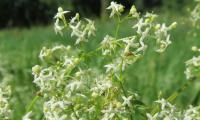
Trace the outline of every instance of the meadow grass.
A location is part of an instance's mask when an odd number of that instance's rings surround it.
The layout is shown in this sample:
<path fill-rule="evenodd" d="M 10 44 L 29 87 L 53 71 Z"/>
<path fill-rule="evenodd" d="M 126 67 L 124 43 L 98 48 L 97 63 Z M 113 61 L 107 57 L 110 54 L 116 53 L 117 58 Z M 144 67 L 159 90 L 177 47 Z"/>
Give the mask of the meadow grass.
<path fill-rule="evenodd" d="M 149 104 L 156 100 L 159 95 L 166 98 L 169 96 L 183 84 L 186 80 L 184 73 L 185 67 L 185 62 L 195 54 L 190 50 L 192 45 L 200 46 L 199 37 L 200 39 L 200 31 L 192 26 L 190 21 L 185 16 L 183 17 L 180 15 L 162 15 L 160 21 L 170 23 L 173 21 L 177 21 L 178 25 L 177 29 L 173 30 L 171 34 L 173 44 L 168 48 L 166 52 L 160 55 L 160 54 L 155 53 L 153 49 L 147 51 L 146 55 L 139 61 L 129 67 L 127 73 L 126 71 L 126 76 L 128 76 L 127 88 L 136 92 L 137 92 L 146 103 Z M 32 83 L 33 77 L 31 74 L 31 69 L 33 65 L 39 64 L 39 60 L 38 55 L 42 47 L 45 46 L 50 47 L 56 44 L 65 44 L 65 45 L 74 43 L 74 39 L 70 37 L 69 33 L 67 30 L 63 37 L 55 34 L 51 25 L 47 27 L 34 27 L 30 29 L 21 28 L 8 29 L 0 31 L 0 53 L 2 57 L 2 61 L 6 62 L 5 68 L 13 77 L 11 83 L 13 94 L 13 105 L 14 115 L 16 120 L 20 120 L 20 118 L 25 112 L 27 105 L 33 98 L 37 91 L 36 85 Z M 87 46 L 88 50 L 95 48 L 94 46 L 97 46 L 106 34 L 115 34 L 111 32 L 115 29 L 114 23 L 108 21 L 104 22 L 97 21 L 96 23 L 98 31 L 95 38 L 94 36 Z M 193 102 L 196 96 L 200 86 L 199 83 L 195 82 L 188 88 L 176 99 L 175 104 L 181 107 L 184 107 L 190 104 L 200 104 Z M 120 36 L 128 35 L 134 32 L 132 29 L 126 29 L 133 24 L 130 22 L 128 23 L 124 23 L 120 29 Z M 38 101 L 39 109 L 37 105 L 38 112 L 43 108 Z M 98 61 L 89 64 L 98 66 Z"/>

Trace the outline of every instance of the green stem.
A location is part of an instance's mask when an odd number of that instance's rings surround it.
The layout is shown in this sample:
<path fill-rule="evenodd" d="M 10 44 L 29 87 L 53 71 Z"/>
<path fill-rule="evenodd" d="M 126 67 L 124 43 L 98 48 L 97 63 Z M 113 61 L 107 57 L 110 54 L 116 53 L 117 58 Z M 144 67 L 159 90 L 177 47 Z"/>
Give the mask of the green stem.
<path fill-rule="evenodd" d="M 36 95 L 28 106 L 26 112 L 28 112 L 32 110 L 34 105 L 35 105 L 36 101 L 40 98 L 38 97 L 40 96 Z"/>
<path fill-rule="evenodd" d="M 119 77 L 119 83 L 122 91 L 125 97 L 127 97 L 127 94 L 125 90 L 122 82 L 124 81 L 122 81 L 123 79 L 123 69 L 122 71 L 123 67 L 122 69 L 123 65 L 123 57 L 122 59 L 121 57 L 122 61 L 120 65 L 120 77 L 119 75 L 120 79 Z M 129 106 L 126 106 L 128 109 L 130 113 L 130 120 L 133 120 L 132 112 Z"/>
<path fill-rule="evenodd" d="M 122 81 L 120 81 L 119 80 L 120 86 L 125 97 L 127 97 L 127 95 L 125 89 L 124 89 Z"/>
<path fill-rule="evenodd" d="M 188 89 L 188 87 L 191 83 L 193 80 L 188 80 L 186 83 L 181 86 L 181 88 L 180 88 L 175 92 L 167 98 L 167 101 L 171 102 L 177 98 L 179 94 L 180 95 L 187 87 Z"/>
<path fill-rule="evenodd" d="M 119 29 L 120 25 L 120 18 L 121 17 L 117 16 L 117 25 L 115 33 L 115 38 L 119 37 L 118 36 Z"/>
<path fill-rule="evenodd" d="M 170 95 L 167 99 L 168 102 L 173 102 L 185 89 L 189 87 L 188 86 L 197 78 L 193 78 L 189 80 L 184 84 L 176 91 Z M 156 106 L 158 107 L 154 107 L 156 108 L 152 110 L 152 114 L 155 114 L 158 110 L 159 112 L 159 106 Z"/>
<path fill-rule="evenodd" d="M 193 106 L 197 106 L 198 102 L 200 98 L 200 89 L 192 102 L 192 104 Z"/>

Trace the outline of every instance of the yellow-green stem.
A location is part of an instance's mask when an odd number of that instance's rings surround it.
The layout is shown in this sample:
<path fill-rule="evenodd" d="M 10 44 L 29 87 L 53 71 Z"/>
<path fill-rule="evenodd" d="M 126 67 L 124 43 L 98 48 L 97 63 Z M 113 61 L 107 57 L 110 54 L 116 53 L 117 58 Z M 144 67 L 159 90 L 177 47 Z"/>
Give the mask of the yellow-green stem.
<path fill-rule="evenodd" d="M 119 37 L 118 36 L 119 29 L 120 25 L 120 18 L 121 17 L 117 16 L 117 25 L 115 33 L 115 38 Z"/>
<path fill-rule="evenodd" d="M 189 80 L 184 84 L 176 91 L 170 95 L 167 99 L 168 102 L 173 102 L 185 89 L 197 78 L 191 78 L 193 79 Z M 152 110 L 152 114 L 154 114 L 159 111 L 159 106 L 157 106 Z"/>
<path fill-rule="evenodd" d="M 40 96 L 36 95 L 28 106 L 26 110 L 26 112 L 28 112 L 32 110 L 34 105 L 35 105 L 36 101 L 40 98 L 38 97 Z"/>

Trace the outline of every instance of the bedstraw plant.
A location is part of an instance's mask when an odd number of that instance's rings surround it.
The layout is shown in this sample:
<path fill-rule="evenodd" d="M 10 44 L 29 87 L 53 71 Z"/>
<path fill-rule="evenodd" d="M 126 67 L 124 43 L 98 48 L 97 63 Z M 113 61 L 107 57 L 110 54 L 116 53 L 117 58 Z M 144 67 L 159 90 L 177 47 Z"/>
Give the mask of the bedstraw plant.
<path fill-rule="evenodd" d="M 65 35 L 63 31 L 65 29 L 70 29 L 72 39 L 75 38 L 74 45 L 67 45 L 69 46 L 60 45 L 49 48 L 43 47 L 39 55 L 41 61 L 41 65 L 35 65 L 32 69 L 32 73 L 34 77 L 34 82 L 39 89 L 38 93 L 27 108 L 27 112 L 23 119 L 24 120 L 31 120 L 32 114 L 34 114 L 33 107 L 38 99 L 42 99 L 44 101 L 43 106 L 43 115 L 42 119 L 49 120 L 134 120 L 138 119 L 159 120 L 200 120 L 200 107 L 189 106 L 187 110 L 180 110 L 170 103 L 177 97 L 180 91 L 176 92 L 166 99 L 161 98 L 152 105 L 146 105 L 140 98 L 138 94 L 133 91 L 129 91 L 124 84 L 126 80 L 124 73 L 129 66 L 142 59 L 140 59 L 148 49 L 153 49 L 158 53 L 162 54 L 172 42 L 171 41 L 169 32 L 176 27 L 177 23 L 175 22 L 169 25 L 156 22 L 157 14 L 147 12 L 145 15 L 140 14 L 134 5 L 132 6 L 130 10 L 125 16 L 120 16 L 124 11 L 124 6 L 115 2 L 111 2 L 110 6 L 106 9 L 111 12 L 109 18 L 114 20 L 116 24 L 114 34 L 109 34 L 103 37 L 101 42 L 96 49 L 89 51 L 85 47 L 86 42 L 90 43 L 95 35 L 97 30 L 94 21 L 87 19 L 80 19 L 80 15 L 78 13 L 68 21 L 64 16 L 71 11 L 65 11 L 59 6 L 58 11 L 54 18 L 55 20 L 54 29 L 56 34 Z M 190 81 L 199 76 L 200 70 L 200 57 L 194 57 L 194 58 L 186 62 L 186 71 L 185 71 L 188 81 Z M 120 29 L 122 22 L 133 21 L 131 26 L 133 31 L 131 36 L 119 37 L 119 29 Z M 87 60 L 95 60 L 99 58 L 102 60 L 104 71 L 99 70 L 99 68 L 88 64 Z M 200 51 L 198 48 L 192 48 L 196 51 Z"/>

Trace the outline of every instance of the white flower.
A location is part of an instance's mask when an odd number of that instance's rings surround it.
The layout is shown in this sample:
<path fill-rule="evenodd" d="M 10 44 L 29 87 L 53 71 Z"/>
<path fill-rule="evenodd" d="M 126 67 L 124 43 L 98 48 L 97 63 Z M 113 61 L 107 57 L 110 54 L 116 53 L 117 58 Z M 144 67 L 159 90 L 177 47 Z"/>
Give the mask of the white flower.
<path fill-rule="evenodd" d="M 102 41 L 101 43 L 102 47 L 107 47 L 113 49 L 116 47 L 112 44 L 112 42 L 114 39 L 114 38 L 108 35 L 106 35 Z"/>
<path fill-rule="evenodd" d="M 79 20 L 79 14 L 75 14 L 77 15 L 71 19 L 70 24 L 71 25 L 69 25 L 72 30 L 71 35 L 72 38 L 73 36 L 77 37 L 75 44 L 77 45 L 78 44 L 81 42 L 87 42 L 89 37 L 92 35 L 94 36 L 95 34 L 96 29 L 94 25 L 94 22 L 88 19 L 84 19 L 87 21 L 87 24 L 85 24 L 80 21 Z"/>
<path fill-rule="evenodd" d="M 186 79 L 189 79 L 193 77 L 193 75 L 190 69 L 188 68 L 186 68 L 185 72 L 184 72 L 186 76 Z"/>
<path fill-rule="evenodd" d="M 79 89 L 81 88 L 79 87 L 81 87 L 83 83 L 80 81 L 74 81 L 70 82 L 67 86 L 67 88 L 71 90 L 72 91 Z"/>
<path fill-rule="evenodd" d="M 137 45 L 136 41 L 135 43 L 136 36 L 131 37 L 133 38 L 128 39 L 124 39 L 123 41 L 126 45 L 125 44 L 124 54 L 126 54 L 130 52 L 130 48 L 132 47 L 136 47 Z"/>
<path fill-rule="evenodd" d="M 107 73 L 111 71 L 117 71 L 118 69 L 116 64 L 108 64 L 104 66 L 106 69 L 106 71 Z"/>
<path fill-rule="evenodd" d="M 123 101 L 122 105 L 126 106 L 126 105 L 130 107 L 132 103 L 131 102 L 132 98 L 133 100 L 133 96 L 129 96 L 129 97 L 122 96 Z"/>
<path fill-rule="evenodd" d="M 100 120 L 112 120 L 115 115 L 114 109 L 111 103 L 108 108 L 101 111 L 103 114 L 103 118 Z"/>
<path fill-rule="evenodd" d="M 48 49 L 45 47 L 44 46 L 40 52 L 39 57 L 42 61 L 43 60 L 47 57 L 49 57 L 53 54 L 52 53 L 51 49 Z"/>
<path fill-rule="evenodd" d="M 191 106 L 189 106 L 189 109 L 185 110 L 183 114 L 184 114 L 183 117 L 184 115 L 184 119 L 182 120 L 199 120 L 200 118 L 200 106 L 195 107 Z"/>
<path fill-rule="evenodd" d="M 158 15 L 151 13 L 147 12 L 145 16 L 146 20 L 145 18 L 145 22 L 150 24 L 151 26 L 151 24 Z"/>
<path fill-rule="evenodd" d="M 57 80 L 56 79 L 56 74 L 55 70 L 54 70 L 51 68 L 44 68 L 46 69 L 42 69 L 39 75 L 35 77 L 33 82 L 38 86 L 40 87 L 41 91 L 48 91 L 53 89 L 54 87 L 55 89 L 55 84 Z"/>
<path fill-rule="evenodd" d="M 70 24 L 75 24 L 73 23 L 78 22 L 80 16 L 79 13 L 75 13 L 77 14 L 70 20 Z"/>
<path fill-rule="evenodd" d="M 137 23 L 137 24 L 133 26 L 133 28 L 137 28 L 137 32 L 138 34 L 142 34 L 142 28 L 148 25 L 148 24 L 144 22 L 143 18 L 141 18 Z"/>
<path fill-rule="evenodd" d="M 53 52 L 57 51 L 58 50 L 68 50 L 68 52 L 71 48 L 71 46 L 67 46 L 67 47 L 63 45 L 58 45 L 54 46 L 51 50 Z"/>
<path fill-rule="evenodd" d="M 68 70 L 73 69 L 75 66 L 76 68 L 77 63 L 79 62 L 79 58 L 75 58 L 72 56 L 71 58 L 67 56 L 66 57 L 65 55 L 64 60 L 63 66 L 66 67 L 67 67 Z"/>
<path fill-rule="evenodd" d="M 124 9 L 124 6 L 120 4 L 116 4 L 118 3 L 112 1 L 109 7 L 106 8 L 112 10 L 110 16 L 111 17 L 113 17 L 115 15 L 120 15 L 122 11 L 123 13 Z"/>
<path fill-rule="evenodd" d="M 69 11 L 64 11 L 62 7 L 59 7 L 58 10 L 57 14 L 53 17 L 56 19 L 63 19 L 64 15 L 65 14 L 71 12 Z"/>
<path fill-rule="evenodd" d="M 200 56 L 196 57 L 194 57 L 186 62 L 186 65 L 193 65 L 197 67 L 198 66 L 200 66 Z"/>
<path fill-rule="evenodd" d="M 191 78 L 199 75 L 200 67 L 200 56 L 196 57 L 194 57 L 191 59 L 187 61 L 186 62 L 186 71 L 185 69 L 186 78 L 189 79 Z"/>
<path fill-rule="evenodd" d="M 171 44 L 170 37 L 170 35 L 168 35 L 165 41 L 163 40 L 158 39 L 157 42 L 159 44 L 159 48 L 155 51 L 161 53 L 165 51 L 167 47 Z"/>
<path fill-rule="evenodd" d="M 75 43 L 76 45 L 80 43 L 80 42 L 87 41 L 86 37 L 87 31 L 86 29 L 81 29 L 85 26 L 81 25 L 81 21 L 79 22 L 75 25 L 70 24 L 70 27 L 72 30 L 71 36 L 76 36 L 77 38 Z"/>
<path fill-rule="evenodd" d="M 32 111 L 28 112 L 25 116 L 23 116 L 22 120 L 31 120 L 31 118 L 30 118 L 32 114 Z"/>
<path fill-rule="evenodd" d="M 96 84 L 94 84 L 94 86 L 89 90 L 93 92 L 95 96 L 97 95 L 101 95 L 106 91 L 113 87 L 112 82 L 108 79 L 102 76 L 99 76 L 101 77 L 96 79 Z"/>
<path fill-rule="evenodd" d="M 64 109 L 69 105 L 69 102 L 64 101 L 56 100 L 56 98 L 52 97 L 54 98 L 52 98 L 48 101 L 44 103 L 43 110 L 45 119 L 50 120 L 66 120 L 66 116 L 67 118 L 65 111 L 64 113 Z"/>
<path fill-rule="evenodd" d="M 141 51 L 145 52 L 145 51 L 147 47 L 147 45 L 145 45 L 144 41 L 146 37 L 147 37 L 150 30 L 150 28 L 145 28 L 147 29 L 143 32 L 141 32 L 141 36 L 139 40 L 140 47 L 134 52 L 137 53 Z"/>
<path fill-rule="evenodd" d="M 162 53 L 160 52 L 164 52 L 167 47 L 171 44 L 170 38 L 170 34 L 169 36 L 168 31 L 175 27 L 176 25 L 176 23 L 173 23 L 168 27 L 164 24 L 161 25 L 159 24 L 156 25 L 155 37 L 157 41 L 156 42 L 158 46 L 156 47 L 158 47 L 156 51 Z"/>
<path fill-rule="evenodd" d="M 168 109 L 173 109 L 175 107 L 173 105 L 166 100 L 162 98 L 162 99 L 155 101 L 155 102 L 160 104 L 161 105 L 161 109 L 164 110 L 170 108 Z"/>
<path fill-rule="evenodd" d="M 96 110 L 95 107 L 96 106 L 94 106 L 90 107 L 88 110 L 87 108 L 87 112 L 92 113 Z"/>
<path fill-rule="evenodd" d="M 131 9 L 130 10 L 129 14 L 133 16 L 131 17 L 135 17 L 138 18 L 139 16 L 139 15 L 135 6 L 136 5 L 132 5 Z"/>
<path fill-rule="evenodd" d="M 194 26 L 197 22 L 198 21 L 200 20 L 200 13 L 199 15 L 200 11 L 200 4 L 199 0 L 195 0 L 198 2 L 193 10 L 192 9 L 191 16 L 191 21 L 193 22 Z"/>
<path fill-rule="evenodd" d="M 67 56 L 65 56 L 64 59 L 65 59 L 63 65 L 64 66 L 66 66 L 70 68 L 73 68 L 75 65 L 72 58 L 70 58 Z"/>
<path fill-rule="evenodd" d="M 78 69 L 80 70 L 75 73 L 75 77 L 79 79 L 82 79 L 86 76 L 90 74 L 87 74 L 91 72 L 91 69 L 83 70 L 80 68 Z"/>
<path fill-rule="evenodd" d="M 65 27 L 66 26 L 66 22 L 64 14 L 68 13 L 70 11 L 65 11 L 60 7 L 59 6 L 57 14 L 53 17 L 57 20 L 56 21 L 54 24 L 54 29 L 56 34 L 59 33 L 61 35 L 63 35 L 62 31 Z M 59 25 L 60 20 L 62 20 L 65 25 L 63 26 Z"/>
<path fill-rule="evenodd" d="M 157 113 L 152 116 L 152 115 L 148 113 L 146 114 L 148 119 L 149 120 L 157 120 L 158 113 Z"/>
<path fill-rule="evenodd" d="M 102 51 L 103 55 L 111 54 L 112 50 L 113 52 L 117 46 L 117 44 L 115 40 L 116 39 L 108 35 L 106 35 L 102 41 L 101 43 Z"/>
<path fill-rule="evenodd" d="M 9 120 L 11 116 L 11 111 L 9 101 L 11 93 L 11 87 L 7 85 L 0 83 L 0 118 L 4 120 Z"/>
<path fill-rule="evenodd" d="M 94 37 L 96 29 L 94 25 L 94 21 L 92 21 L 88 19 L 85 20 L 88 22 L 88 23 L 85 28 L 85 32 L 86 30 L 89 38 L 92 34 Z"/>
<path fill-rule="evenodd" d="M 63 36 L 63 32 L 62 31 L 64 28 L 64 26 L 60 26 L 59 23 L 59 19 L 56 19 L 56 22 L 54 24 L 54 29 L 56 34 L 58 34 L 58 33 L 62 36 Z"/>
<path fill-rule="evenodd" d="M 71 36 L 81 36 L 82 32 L 80 30 L 81 22 L 79 22 L 75 25 L 77 26 L 70 25 L 70 27 L 72 30 Z"/>

